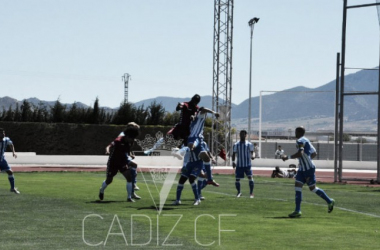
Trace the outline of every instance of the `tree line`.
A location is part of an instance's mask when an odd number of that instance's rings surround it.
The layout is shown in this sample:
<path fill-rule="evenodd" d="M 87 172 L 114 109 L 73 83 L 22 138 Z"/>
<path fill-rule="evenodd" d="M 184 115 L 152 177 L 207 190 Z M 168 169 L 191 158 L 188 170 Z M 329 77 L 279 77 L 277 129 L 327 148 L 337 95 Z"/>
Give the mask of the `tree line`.
<path fill-rule="evenodd" d="M 17 103 L 15 108 L 9 107 L 6 111 L 5 107 L 0 113 L 0 121 L 19 122 L 60 123 L 95 124 L 112 124 L 119 125 L 126 124 L 133 121 L 141 125 L 172 125 L 178 122 L 180 114 L 179 112 L 166 112 L 162 104 L 155 101 L 153 101 L 147 108 L 142 105 L 138 107 L 131 103 L 121 103 L 118 109 L 114 110 L 109 110 L 99 107 L 99 100 L 97 97 L 93 106 L 87 107 L 81 107 L 75 102 L 69 106 L 61 103 L 59 99 L 55 102 L 53 106 L 47 106 L 41 102 L 37 105 L 32 104 L 26 100 L 22 101 L 21 106 Z"/>

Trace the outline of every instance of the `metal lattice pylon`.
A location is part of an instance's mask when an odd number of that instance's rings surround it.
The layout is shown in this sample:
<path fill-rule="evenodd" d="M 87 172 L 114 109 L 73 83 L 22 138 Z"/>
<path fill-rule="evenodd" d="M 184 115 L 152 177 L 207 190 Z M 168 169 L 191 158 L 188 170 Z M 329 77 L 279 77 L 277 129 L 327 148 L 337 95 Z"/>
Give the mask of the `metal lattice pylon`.
<path fill-rule="evenodd" d="M 233 0 L 215 0 L 214 5 L 214 35 L 213 58 L 213 100 L 212 109 L 220 114 L 220 118 L 218 119 L 213 118 L 211 150 L 216 157 L 217 157 L 221 149 L 225 149 L 227 156 L 229 155 L 232 147 L 231 134 L 231 102 L 232 80 L 232 52 L 233 48 L 232 44 L 233 38 Z"/>
<path fill-rule="evenodd" d="M 126 73 L 122 76 L 122 80 L 124 83 L 124 103 L 127 103 L 128 101 L 128 90 L 129 80 L 131 79 L 131 75 L 127 73 Z"/>

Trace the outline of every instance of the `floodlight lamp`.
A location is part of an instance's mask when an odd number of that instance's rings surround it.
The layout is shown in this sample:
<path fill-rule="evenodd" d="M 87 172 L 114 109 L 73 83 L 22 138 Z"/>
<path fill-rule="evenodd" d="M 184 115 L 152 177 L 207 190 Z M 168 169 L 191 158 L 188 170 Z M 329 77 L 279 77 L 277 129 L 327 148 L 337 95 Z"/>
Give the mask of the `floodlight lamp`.
<path fill-rule="evenodd" d="M 250 19 L 248 23 L 249 25 L 250 26 L 258 22 L 260 18 L 255 17 L 251 19 L 251 21 Z"/>

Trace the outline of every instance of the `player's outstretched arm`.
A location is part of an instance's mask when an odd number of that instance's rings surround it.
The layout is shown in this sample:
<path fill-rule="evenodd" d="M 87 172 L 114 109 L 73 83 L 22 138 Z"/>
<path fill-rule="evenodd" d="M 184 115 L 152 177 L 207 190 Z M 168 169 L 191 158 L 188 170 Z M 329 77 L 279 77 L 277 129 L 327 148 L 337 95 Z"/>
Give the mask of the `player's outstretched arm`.
<path fill-rule="evenodd" d="M 296 153 L 292 155 L 288 156 L 284 154 L 283 154 L 281 158 L 282 158 L 283 162 L 284 161 L 291 159 L 296 159 L 301 157 L 303 153 L 303 150 L 299 151 Z"/>
<path fill-rule="evenodd" d="M 201 108 L 200 111 L 201 114 L 208 113 L 214 114 L 217 119 L 219 117 L 219 113 L 216 112 L 210 109 L 206 108 Z"/>
<path fill-rule="evenodd" d="M 12 144 L 10 145 L 13 155 L 14 158 L 17 158 L 17 154 L 16 154 L 14 145 Z"/>

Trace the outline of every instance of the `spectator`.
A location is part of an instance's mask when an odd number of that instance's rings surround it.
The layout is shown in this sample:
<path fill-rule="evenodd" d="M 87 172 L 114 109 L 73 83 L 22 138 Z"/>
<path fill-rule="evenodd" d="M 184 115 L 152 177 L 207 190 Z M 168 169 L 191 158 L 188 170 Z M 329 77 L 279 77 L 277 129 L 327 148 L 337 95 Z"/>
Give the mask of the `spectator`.
<path fill-rule="evenodd" d="M 258 147 L 257 143 L 254 143 L 253 147 L 254 146 L 255 159 L 256 158 L 260 158 L 259 149 L 259 145 Z"/>
<path fill-rule="evenodd" d="M 283 157 L 281 157 L 284 153 L 284 151 L 281 146 L 282 145 L 279 145 L 277 150 L 275 152 L 275 159 L 280 159 Z"/>

